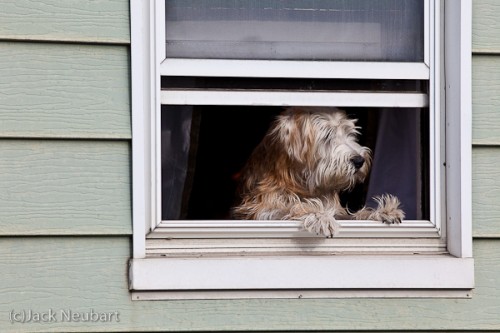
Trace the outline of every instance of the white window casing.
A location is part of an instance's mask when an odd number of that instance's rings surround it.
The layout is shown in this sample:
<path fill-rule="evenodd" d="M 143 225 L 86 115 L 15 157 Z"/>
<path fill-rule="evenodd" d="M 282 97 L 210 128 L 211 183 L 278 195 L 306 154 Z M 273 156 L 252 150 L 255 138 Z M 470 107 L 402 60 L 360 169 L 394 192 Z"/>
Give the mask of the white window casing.
<path fill-rule="evenodd" d="M 133 257 L 130 261 L 130 287 L 133 299 L 181 299 L 299 297 L 468 297 L 474 285 L 474 264 L 472 256 L 471 205 L 471 0 L 425 1 L 425 60 L 421 63 L 401 63 L 307 62 L 268 60 L 165 59 L 164 0 L 131 0 L 132 119 L 133 213 Z M 401 225 L 391 226 L 365 221 L 340 221 L 341 228 L 338 236 L 332 239 L 321 238 L 302 231 L 297 221 L 162 221 L 159 206 L 161 174 L 159 153 L 160 117 L 161 104 L 176 105 L 280 105 L 403 107 L 428 107 L 436 112 L 430 118 L 431 165 L 430 180 L 430 221 L 405 221 Z M 309 92 L 237 91 L 160 89 L 160 76 L 188 76 L 316 78 L 399 79 L 430 80 L 430 94 L 398 92 Z"/>

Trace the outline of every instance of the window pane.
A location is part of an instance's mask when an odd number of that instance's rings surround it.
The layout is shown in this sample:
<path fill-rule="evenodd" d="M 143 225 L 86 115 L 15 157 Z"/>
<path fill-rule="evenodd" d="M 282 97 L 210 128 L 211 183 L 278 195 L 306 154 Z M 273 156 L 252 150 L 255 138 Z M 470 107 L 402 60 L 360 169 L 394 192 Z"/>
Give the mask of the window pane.
<path fill-rule="evenodd" d="M 162 165 L 162 219 L 178 219 L 182 214 L 183 204 L 185 201 L 185 197 L 189 195 L 189 191 L 185 191 L 185 188 L 189 188 L 190 172 L 189 166 L 190 161 L 193 157 L 191 151 L 192 142 L 197 142 L 197 138 L 191 133 L 196 133 L 191 129 L 196 126 L 196 121 L 193 121 L 193 114 L 192 107 L 186 106 L 177 106 L 169 108 L 162 107 L 161 129 Z"/>
<path fill-rule="evenodd" d="M 166 29 L 167 57 L 176 58 L 254 59 L 307 60 L 393 61 L 416 62 L 424 61 L 424 0 L 309 0 L 305 1 L 259 0 L 166 0 Z"/>

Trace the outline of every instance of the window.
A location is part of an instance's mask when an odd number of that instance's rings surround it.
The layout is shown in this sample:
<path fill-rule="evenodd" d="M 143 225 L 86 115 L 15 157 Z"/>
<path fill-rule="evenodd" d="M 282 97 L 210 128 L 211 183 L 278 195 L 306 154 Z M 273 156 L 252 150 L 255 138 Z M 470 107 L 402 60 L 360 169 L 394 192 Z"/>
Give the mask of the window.
<path fill-rule="evenodd" d="M 134 251 L 129 272 L 134 299 L 268 297 L 466 296 L 473 285 L 473 272 L 470 195 L 471 190 L 470 1 L 322 1 L 311 3 L 307 1 L 157 1 L 145 2 L 133 0 L 131 4 L 132 20 L 132 70 Z M 357 116 L 368 134 L 362 139 L 375 150 L 373 173 L 368 189 L 361 189 L 362 197 L 385 186 L 375 180 L 385 179 L 377 157 L 396 165 L 406 163 L 402 177 L 407 182 L 389 186 L 403 193 L 410 218 L 395 227 L 369 221 L 340 221 L 340 234 L 329 240 L 301 230 L 300 223 L 293 221 L 234 221 L 227 216 L 233 190 L 231 180 L 273 117 L 286 105 L 340 107 Z M 399 152 L 411 146 L 411 153 L 397 157 L 394 152 L 384 153 L 389 143 L 400 140 L 377 134 L 383 125 L 390 126 L 392 121 L 409 141 L 400 145 Z"/>

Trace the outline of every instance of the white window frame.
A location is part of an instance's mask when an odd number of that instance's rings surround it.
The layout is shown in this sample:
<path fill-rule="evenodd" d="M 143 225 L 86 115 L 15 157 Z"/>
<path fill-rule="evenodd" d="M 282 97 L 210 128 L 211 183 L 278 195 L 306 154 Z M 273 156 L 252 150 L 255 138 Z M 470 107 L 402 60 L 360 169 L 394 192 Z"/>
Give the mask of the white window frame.
<path fill-rule="evenodd" d="M 474 264 L 472 255 L 471 164 L 471 0 L 444 0 L 434 7 L 434 1 L 426 0 L 426 22 L 433 21 L 434 12 L 444 8 L 444 20 L 426 24 L 425 58 L 423 63 L 389 63 L 307 62 L 273 61 L 165 59 L 164 16 L 164 0 L 131 0 L 132 113 L 133 219 L 133 257 L 130 262 L 130 288 L 134 299 L 289 297 L 468 297 L 474 285 Z M 303 94 L 307 94 L 308 104 L 341 106 L 427 107 L 445 110 L 431 120 L 431 143 L 435 145 L 431 157 L 431 185 L 431 215 L 433 221 L 405 221 L 402 225 L 394 227 L 362 221 L 341 221 L 340 236 L 330 241 L 301 231 L 299 223 L 292 221 L 234 221 L 166 222 L 160 220 L 160 165 L 158 141 L 160 130 L 159 114 L 161 104 L 264 105 L 304 104 Z M 302 93 L 232 92 L 231 97 L 218 91 L 160 91 L 160 77 L 171 75 L 196 76 L 244 76 L 265 77 L 409 79 L 431 80 L 430 95 L 359 93 L 354 100 L 352 93 L 339 92 L 323 93 Z M 443 44 L 446 52 L 435 52 L 435 48 Z"/>

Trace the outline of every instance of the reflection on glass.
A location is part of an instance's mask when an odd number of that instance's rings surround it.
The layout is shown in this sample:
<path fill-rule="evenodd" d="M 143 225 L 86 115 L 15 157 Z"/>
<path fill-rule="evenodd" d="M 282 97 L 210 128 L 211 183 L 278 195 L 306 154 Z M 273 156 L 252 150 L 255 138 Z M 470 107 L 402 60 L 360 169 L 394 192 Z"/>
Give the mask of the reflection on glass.
<path fill-rule="evenodd" d="M 176 58 L 252 59 L 311 60 L 391 61 L 418 62 L 423 60 L 424 31 L 424 0 L 295 0 L 166 0 L 166 33 L 167 57 Z"/>

